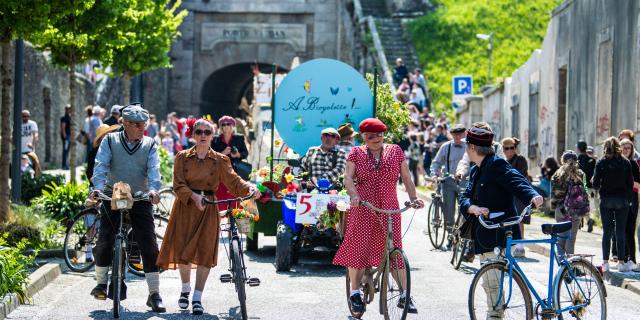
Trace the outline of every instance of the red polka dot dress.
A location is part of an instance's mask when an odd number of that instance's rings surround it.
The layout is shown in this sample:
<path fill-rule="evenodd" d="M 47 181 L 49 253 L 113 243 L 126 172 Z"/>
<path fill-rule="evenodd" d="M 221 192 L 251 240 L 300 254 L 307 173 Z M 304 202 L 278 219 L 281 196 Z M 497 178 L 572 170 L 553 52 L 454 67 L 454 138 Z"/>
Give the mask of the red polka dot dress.
<path fill-rule="evenodd" d="M 399 209 L 396 186 L 400 172 L 401 165 L 405 160 L 405 154 L 398 145 L 385 145 L 378 168 L 376 171 L 375 160 L 369 153 L 366 146 L 354 147 L 348 156 L 347 160 L 355 164 L 356 189 L 360 198 L 379 208 L 388 210 Z M 362 206 L 351 208 L 347 215 L 346 231 L 342 244 L 333 260 L 333 264 L 359 269 L 377 267 L 380 262 L 385 245 L 387 229 L 387 215 L 373 211 Z M 392 220 L 394 246 L 401 248 L 401 218 L 400 214 L 394 214 Z"/>

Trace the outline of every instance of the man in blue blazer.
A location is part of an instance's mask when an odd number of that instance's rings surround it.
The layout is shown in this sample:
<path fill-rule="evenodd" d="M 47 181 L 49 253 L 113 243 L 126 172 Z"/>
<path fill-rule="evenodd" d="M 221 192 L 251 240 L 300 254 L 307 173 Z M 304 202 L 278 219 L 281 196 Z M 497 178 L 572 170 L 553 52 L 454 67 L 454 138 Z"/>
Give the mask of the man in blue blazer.
<path fill-rule="evenodd" d="M 522 175 L 505 160 L 496 156 L 492 144 L 494 135 L 492 131 L 482 128 L 484 123 L 475 123 L 467 132 L 466 140 L 467 144 L 466 151 L 473 165 L 470 171 L 469 182 L 465 191 L 459 198 L 460 213 L 467 219 L 474 219 L 481 215 L 488 219 L 490 213 L 505 213 L 500 216 L 490 220 L 494 222 L 498 222 L 518 215 L 514 201 L 515 196 L 524 203 L 532 203 L 537 207 L 542 205 L 543 199 L 530 185 L 526 177 Z M 481 263 L 497 257 L 493 252 L 494 247 L 504 248 L 506 244 L 505 229 L 494 229 L 490 230 L 482 227 L 478 221 L 474 221 L 472 231 L 475 253 L 479 255 Z M 486 273 L 482 285 L 489 298 L 487 302 L 495 305 L 499 292 L 499 275 L 490 275 Z M 489 311 L 488 317 L 501 319 L 503 315 L 501 310 Z M 521 234 L 519 228 L 516 224 L 511 229 L 514 239 L 521 239 Z"/>

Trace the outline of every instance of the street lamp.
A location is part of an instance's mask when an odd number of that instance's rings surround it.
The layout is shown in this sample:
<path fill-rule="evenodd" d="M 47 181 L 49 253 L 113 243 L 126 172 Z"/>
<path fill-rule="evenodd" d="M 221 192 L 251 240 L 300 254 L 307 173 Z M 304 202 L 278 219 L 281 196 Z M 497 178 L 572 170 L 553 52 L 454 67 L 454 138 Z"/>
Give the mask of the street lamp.
<path fill-rule="evenodd" d="M 476 38 L 489 42 L 488 46 L 489 54 L 489 67 L 488 78 L 489 82 L 491 81 L 492 69 L 492 57 L 493 41 L 494 33 L 492 32 L 489 34 L 476 34 Z"/>

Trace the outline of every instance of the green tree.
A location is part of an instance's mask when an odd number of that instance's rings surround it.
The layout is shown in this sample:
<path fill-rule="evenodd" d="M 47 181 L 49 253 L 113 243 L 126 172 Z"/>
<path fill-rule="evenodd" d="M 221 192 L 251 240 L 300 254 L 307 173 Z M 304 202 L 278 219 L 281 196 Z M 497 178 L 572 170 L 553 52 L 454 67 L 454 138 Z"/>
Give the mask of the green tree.
<path fill-rule="evenodd" d="M 7 220 L 10 202 L 9 181 L 9 165 L 11 161 L 11 149 L 12 145 L 19 147 L 20 143 L 15 141 L 11 143 L 12 136 L 11 119 L 11 88 L 13 84 L 13 66 L 11 60 L 12 40 L 19 37 L 29 40 L 33 34 L 45 30 L 49 22 L 54 22 L 68 13 L 71 7 L 72 0 L 45 1 L 37 0 L 1 0 L 0 5 L 0 43 L 2 50 L 2 62 L 0 66 L 0 72 L 2 87 L 1 92 L 0 113 L 1 123 L 0 128 L 1 132 L 0 157 L 0 223 Z"/>
<path fill-rule="evenodd" d="M 186 10 L 177 11 L 182 1 L 164 0 L 138 0 L 130 2 L 130 7 L 119 16 L 117 22 L 109 33 L 116 36 L 110 43 L 112 51 L 111 59 L 108 63 L 112 69 L 111 75 L 123 77 L 124 83 L 124 104 L 130 103 L 130 80 L 137 75 L 159 68 L 172 67 L 168 55 L 172 43 L 179 35 L 178 28 L 187 14 Z"/>
<path fill-rule="evenodd" d="M 376 117 L 382 121 L 387 127 L 387 138 L 394 142 L 400 141 L 404 136 L 404 129 L 408 127 L 410 120 L 408 108 L 402 105 L 399 101 L 395 100 L 390 85 L 387 83 L 382 84 L 378 83 L 376 98 Z M 366 76 L 367 81 L 373 93 L 374 78 L 373 75 L 368 73 Z"/>
<path fill-rule="evenodd" d="M 425 66 L 426 72 L 429 78 L 429 88 L 434 101 L 440 111 L 447 110 L 443 106 L 448 106 L 452 96 L 451 80 L 453 75 L 469 74 L 474 76 L 474 93 L 480 93 L 479 88 L 488 83 L 488 57 L 487 42 L 476 38 L 476 34 L 494 32 L 493 53 L 493 78 L 500 82 L 507 77 L 528 59 L 534 50 L 540 46 L 544 38 L 551 11 L 563 0 L 538 0 L 534 1 L 516 0 L 437 0 L 433 2 L 437 8 L 411 23 L 409 29 L 412 38 L 417 50 L 421 64 Z"/>
<path fill-rule="evenodd" d="M 70 115 L 72 120 L 70 125 L 71 137 L 75 137 L 76 127 L 75 119 L 76 103 L 76 85 L 75 66 L 92 60 L 109 61 L 111 50 L 108 44 L 113 40 L 113 35 L 108 33 L 115 23 L 117 19 L 127 8 L 128 1 L 122 0 L 72 0 L 72 10 L 61 19 L 50 22 L 45 31 L 37 35 L 34 39 L 40 49 L 47 50 L 51 52 L 51 62 L 55 65 L 65 68 L 68 72 L 71 110 Z M 69 152 L 69 161 L 71 166 L 70 179 L 73 183 L 77 180 L 75 167 L 76 159 L 76 143 L 72 141 Z"/>

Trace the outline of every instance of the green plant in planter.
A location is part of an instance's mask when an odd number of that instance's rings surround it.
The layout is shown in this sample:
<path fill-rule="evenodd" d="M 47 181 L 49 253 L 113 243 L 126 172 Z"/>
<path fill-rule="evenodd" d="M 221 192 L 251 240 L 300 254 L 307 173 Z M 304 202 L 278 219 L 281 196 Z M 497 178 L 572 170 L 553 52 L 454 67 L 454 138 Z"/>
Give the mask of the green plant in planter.
<path fill-rule="evenodd" d="M 173 166 L 174 162 L 168 151 L 161 147 L 157 149 L 160 161 L 160 169 L 161 177 L 163 185 L 172 185 L 173 170 Z"/>
<path fill-rule="evenodd" d="M 65 179 L 64 175 L 57 175 L 43 174 L 37 177 L 32 177 L 28 174 L 22 174 L 21 195 L 21 201 L 25 204 L 30 204 L 33 199 L 42 195 L 42 190 L 46 188 L 44 187 L 52 183 L 61 184 L 65 184 Z"/>
<path fill-rule="evenodd" d="M 42 196 L 34 199 L 34 203 L 48 213 L 52 219 L 62 222 L 68 221 L 73 218 L 83 209 L 84 203 L 87 197 L 89 188 L 89 184 L 85 182 L 80 184 L 72 183 L 68 183 L 60 185 L 53 183 L 47 186 L 47 190 L 42 190 Z"/>
<path fill-rule="evenodd" d="M 0 300 L 10 293 L 15 293 L 18 297 L 21 303 L 23 303 L 29 300 L 26 290 L 26 285 L 29 279 L 28 270 L 35 262 L 35 254 L 31 255 L 27 255 L 23 254 L 27 244 L 24 240 L 19 242 L 15 247 L 6 247 L 8 234 L 4 234 L 0 236 Z"/>

